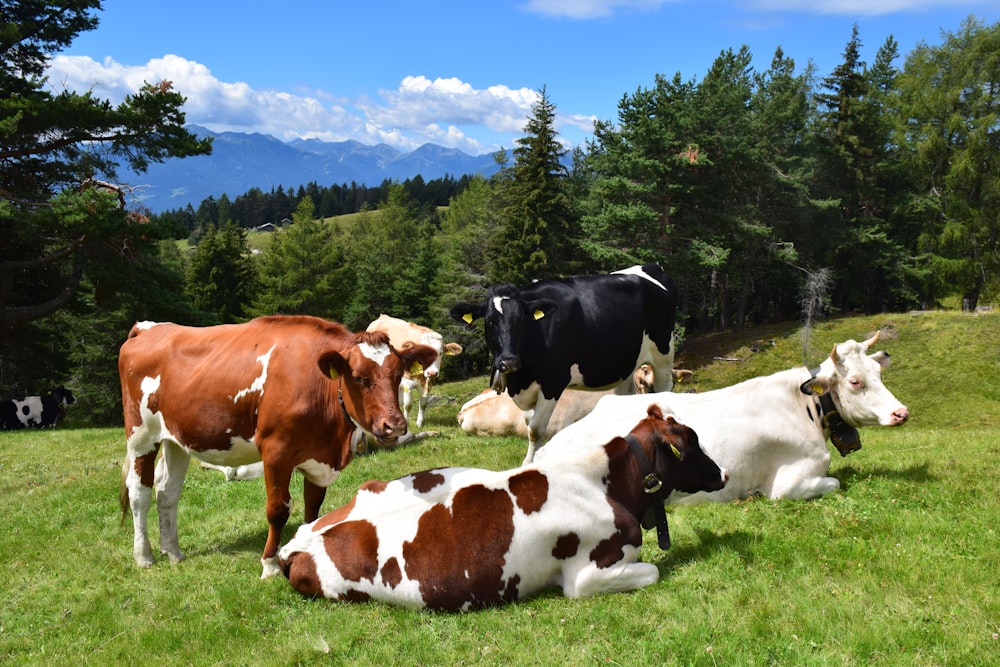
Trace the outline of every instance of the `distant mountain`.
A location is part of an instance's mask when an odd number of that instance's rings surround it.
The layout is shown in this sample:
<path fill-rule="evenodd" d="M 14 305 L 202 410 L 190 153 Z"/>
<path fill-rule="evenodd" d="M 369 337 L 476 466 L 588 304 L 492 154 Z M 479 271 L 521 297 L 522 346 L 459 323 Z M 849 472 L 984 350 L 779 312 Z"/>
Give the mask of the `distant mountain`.
<path fill-rule="evenodd" d="M 473 157 L 458 150 L 427 144 L 409 153 L 403 153 L 386 144 L 368 146 L 355 141 L 325 142 L 314 139 L 282 142 L 269 135 L 228 132 L 215 133 L 193 124 L 187 128 L 200 137 L 214 137 L 212 155 L 169 160 L 159 164 L 152 164 L 145 174 L 136 174 L 122 170 L 118 180 L 130 185 L 137 185 L 136 197 L 153 212 L 183 208 L 190 204 L 196 209 L 204 199 L 225 194 L 232 199 L 255 187 L 267 192 L 279 186 L 295 189 L 312 181 L 324 187 L 354 183 L 378 187 L 386 179 L 402 181 L 419 175 L 426 181 L 450 175 L 456 177 L 468 174 L 492 175 L 498 168 L 491 153 Z"/>

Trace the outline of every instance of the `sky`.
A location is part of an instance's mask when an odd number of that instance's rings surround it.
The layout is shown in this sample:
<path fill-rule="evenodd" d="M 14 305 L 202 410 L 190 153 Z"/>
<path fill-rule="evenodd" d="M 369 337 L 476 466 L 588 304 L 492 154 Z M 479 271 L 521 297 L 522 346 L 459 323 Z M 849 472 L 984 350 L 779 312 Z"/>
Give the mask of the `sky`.
<path fill-rule="evenodd" d="M 405 153 L 429 142 L 477 155 L 515 146 L 543 86 L 556 111 L 556 132 L 568 149 L 591 137 L 594 120 L 615 121 L 620 100 L 653 85 L 657 75 L 700 81 L 722 51 L 749 46 L 755 70 L 766 71 L 777 48 L 793 59 L 800 73 L 812 62 L 818 77 L 827 76 L 840 63 L 854 24 L 858 24 L 862 59 L 873 64 L 877 50 L 890 35 L 899 43 L 899 68 L 917 44 L 940 45 L 943 33 L 955 33 L 969 15 L 990 26 L 1000 20 L 1000 0 L 448 0 L 286 1 L 230 0 L 104 0 L 98 28 L 80 35 L 69 47 L 53 56 L 48 75 L 51 88 L 89 91 L 116 104 L 147 82 L 170 81 L 185 97 L 186 122 L 214 130 L 269 134 L 283 141 L 302 138 L 390 145 Z"/>

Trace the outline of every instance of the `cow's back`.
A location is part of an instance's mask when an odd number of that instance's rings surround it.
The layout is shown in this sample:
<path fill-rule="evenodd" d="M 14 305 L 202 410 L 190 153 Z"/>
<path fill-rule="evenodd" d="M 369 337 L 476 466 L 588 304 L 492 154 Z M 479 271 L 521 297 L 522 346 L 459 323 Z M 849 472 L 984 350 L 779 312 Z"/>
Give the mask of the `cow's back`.
<path fill-rule="evenodd" d="M 180 442 L 197 449 L 227 449 L 234 435 L 250 441 L 260 422 L 293 420 L 300 429 L 306 416 L 315 424 L 329 423 L 330 406 L 337 404 L 326 396 L 331 384 L 323 379 L 315 359 L 331 337 L 347 331 L 338 325 L 313 318 L 286 319 L 281 327 L 268 326 L 267 317 L 244 324 L 197 328 L 169 324 L 136 325 L 120 350 L 119 365 L 127 430 L 141 423 L 139 403 L 146 394 L 150 412 L 162 412 L 166 430 Z"/>

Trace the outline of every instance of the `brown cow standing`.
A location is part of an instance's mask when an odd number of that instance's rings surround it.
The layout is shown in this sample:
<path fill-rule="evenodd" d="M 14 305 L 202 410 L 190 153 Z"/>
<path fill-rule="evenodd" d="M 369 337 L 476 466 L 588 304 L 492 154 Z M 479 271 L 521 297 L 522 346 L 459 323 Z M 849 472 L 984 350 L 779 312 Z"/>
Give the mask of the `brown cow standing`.
<path fill-rule="evenodd" d="M 177 505 L 191 455 L 215 465 L 234 466 L 263 461 L 267 498 L 268 537 L 262 556 L 263 578 L 277 573 L 276 555 L 290 510 L 289 484 L 293 469 L 304 474 L 304 515 L 307 522 L 317 518 L 327 488 L 351 459 L 350 439 L 356 425 L 383 442 L 393 442 L 408 431 L 397 401 L 397 388 L 404 372 L 416 364 L 429 366 L 438 354 L 426 345 L 396 351 L 383 333 L 352 332 L 337 323 L 306 316 L 276 316 L 256 319 L 247 323 L 199 328 L 144 322 L 134 325 L 121 349 L 119 360 L 128 455 L 123 466 L 121 497 L 123 514 L 130 507 L 134 524 L 134 557 L 139 566 L 151 566 L 153 555 L 147 532 L 147 517 L 155 483 L 160 529 L 160 548 L 174 563 L 184 559 L 177 540 Z M 164 452 L 160 464 L 155 463 L 161 444 Z"/>

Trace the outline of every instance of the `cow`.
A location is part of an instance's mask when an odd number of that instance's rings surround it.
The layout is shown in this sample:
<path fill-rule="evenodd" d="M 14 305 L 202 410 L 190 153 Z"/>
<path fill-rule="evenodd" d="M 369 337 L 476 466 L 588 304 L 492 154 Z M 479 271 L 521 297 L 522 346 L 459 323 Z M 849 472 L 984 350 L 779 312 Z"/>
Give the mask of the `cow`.
<path fill-rule="evenodd" d="M 66 406 L 76 402 L 76 398 L 71 390 L 60 385 L 39 396 L 29 396 L 22 399 L 10 399 L 0 401 L 0 430 L 16 430 L 26 428 L 50 428 L 55 426 L 59 418 L 64 414 Z"/>
<path fill-rule="evenodd" d="M 524 462 L 530 463 L 545 433 L 557 401 L 565 389 L 602 390 L 616 387 L 616 393 L 628 393 L 634 371 L 644 362 L 653 367 L 657 392 L 672 390 L 672 368 L 675 350 L 673 339 L 676 305 L 676 285 L 658 264 L 652 263 L 604 275 L 542 280 L 520 288 L 507 284 L 490 286 L 482 302 L 456 304 L 449 310 L 452 318 L 468 323 L 483 319 L 485 339 L 493 358 L 491 385 L 498 394 L 506 391 L 522 411 L 533 411 L 528 419 L 528 447 Z"/>
<path fill-rule="evenodd" d="M 429 399 L 431 383 L 440 374 L 440 365 L 443 356 L 453 356 L 461 353 L 463 349 L 461 345 L 454 342 L 444 343 L 442 334 L 421 325 L 382 314 L 367 326 L 367 331 L 385 331 L 389 336 L 390 344 L 399 350 L 414 344 L 422 344 L 434 348 L 438 354 L 438 359 L 432 364 L 424 368 L 405 373 L 400 388 L 400 399 L 405 417 L 409 420 L 409 409 L 413 403 L 413 393 L 417 395 L 418 411 L 416 421 L 417 429 L 424 425 L 425 411 Z"/>
<path fill-rule="evenodd" d="M 457 416 L 457 421 L 464 432 L 479 436 L 514 436 L 527 437 L 528 433 L 525 415 L 506 393 L 498 394 L 491 389 L 487 389 L 463 404 Z M 559 399 L 548 423 L 544 436 L 546 440 L 560 430 L 580 419 L 591 411 L 599 399 L 611 391 L 586 391 L 567 389 Z M 654 391 L 654 376 L 651 366 L 643 363 L 633 376 L 633 386 L 635 393 L 650 393 Z"/>
<path fill-rule="evenodd" d="M 384 333 L 352 332 L 336 322 L 305 316 L 269 316 L 243 323 L 198 328 L 166 323 L 139 322 L 132 329 L 118 354 L 127 444 L 120 494 L 123 516 L 131 509 L 134 531 L 133 555 L 138 566 L 152 566 L 153 556 L 147 532 L 147 519 L 154 483 L 160 524 L 160 549 L 175 564 L 184 558 L 177 536 L 177 505 L 191 455 L 211 464 L 234 467 L 262 460 L 266 490 L 267 538 L 261 560 L 263 578 L 277 574 L 276 554 L 290 511 L 289 482 L 294 469 L 304 475 L 304 520 L 316 519 L 327 489 L 352 458 L 350 442 L 356 426 L 390 444 L 408 431 L 398 405 L 397 388 L 405 370 L 416 364 L 430 366 L 438 354 L 423 344 L 395 351 Z M 162 444 L 163 458 L 155 461 Z"/>
<path fill-rule="evenodd" d="M 728 475 L 700 450 L 696 433 L 653 406 L 627 437 L 618 437 L 576 459 L 554 458 L 501 472 L 466 468 L 439 468 L 408 475 L 390 482 L 367 481 L 348 504 L 299 529 L 279 553 L 279 566 L 293 587 L 306 596 L 348 601 L 376 600 L 411 608 L 444 611 L 468 611 L 523 599 L 556 585 L 570 598 L 636 589 L 656 582 L 660 574 L 655 564 L 637 562 L 646 515 L 658 499 L 661 514 L 664 496 L 650 491 L 649 480 L 662 484 L 660 492 L 722 489 Z"/>
<path fill-rule="evenodd" d="M 580 448 L 598 446 L 614 435 L 623 434 L 652 398 L 663 411 L 696 430 L 704 452 L 730 472 L 730 482 L 724 490 L 668 499 L 675 502 L 727 501 L 758 494 L 771 498 L 811 499 L 839 489 L 839 480 L 826 475 L 831 457 L 827 442 L 828 438 L 844 457 L 861 447 L 856 428 L 875 425 L 900 426 L 910 418 L 909 410 L 882 384 L 881 370 L 890 363 L 887 352 L 866 353 L 879 340 L 879 332 L 861 343 L 851 340 L 835 345 L 829 356 L 816 368 L 797 367 L 700 394 L 660 393 L 649 396 L 610 396 L 603 398 L 589 415 L 555 435 L 543 449 L 545 457 L 578 456 Z"/>

